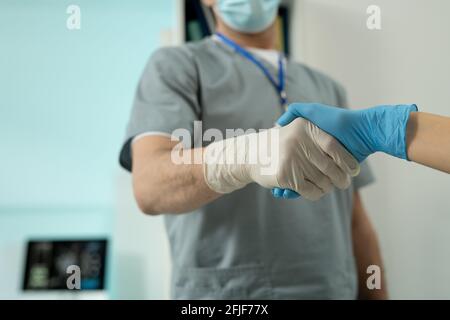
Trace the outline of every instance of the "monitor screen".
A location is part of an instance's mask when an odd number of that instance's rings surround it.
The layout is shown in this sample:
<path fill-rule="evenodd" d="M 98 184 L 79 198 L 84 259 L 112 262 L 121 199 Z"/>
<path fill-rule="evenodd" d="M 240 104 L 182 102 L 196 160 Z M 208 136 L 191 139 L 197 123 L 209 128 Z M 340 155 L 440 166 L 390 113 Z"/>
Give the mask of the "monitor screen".
<path fill-rule="evenodd" d="M 94 240 L 33 240 L 28 242 L 23 287 L 24 290 L 64 290 L 71 289 L 92 290 L 103 290 L 105 283 L 105 266 L 106 258 L 107 240 L 103 239 L 98 239 Z M 77 283 L 74 277 L 79 277 L 78 282 L 78 286 L 74 287 L 71 283 Z"/>

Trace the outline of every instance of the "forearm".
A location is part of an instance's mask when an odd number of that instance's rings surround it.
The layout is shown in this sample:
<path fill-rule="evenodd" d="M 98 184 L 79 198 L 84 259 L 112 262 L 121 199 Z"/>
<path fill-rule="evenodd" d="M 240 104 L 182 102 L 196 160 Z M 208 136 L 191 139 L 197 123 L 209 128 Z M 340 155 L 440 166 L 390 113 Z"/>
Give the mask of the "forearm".
<path fill-rule="evenodd" d="M 359 194 L 356 191 L 355 195 L 352 226 L 353 248 L 357 266 L 359 287 L 358 290 L 358 299 L 369 299 L 373 300 L 380 299 L 387 299 L 388 297 L 384 274 L 384 268 L 376 234 L 362 204 Z M 379 267 L 381 271 L 381 288 L 370 289 L 367 284 L 367 279 L 371 274 L 367 274 L 367 268 L 372 265 L 374 265 Z"/>
<path fill-rule="evenodd" d="M 149 150 L 145 147 L 135 148 L 133 155 L 133 159 L 140 159 L 139 161 L 133 161 L 133 186 L 136 199 L 139 206 L 143 212 L 150 214 L 173 213 L 181 213 L 191 211 L 219 197 L 220 195 L 211 190 L 205 183 L 202 164 L 197 162 L 192 161 L 192 164 L 178 164 L 173 162 L 171 157 L 172 149 L 176 144 L 172 142 L 161 149 L 161 147 L 156 150 Z M 181 151 L 190 153 L 192 159 L 202 159 L 203 148 L 198 148 Z M 151 154 L 151 159 L 146 156 Z M 141 159 L 148 159 L 147 162 Z M 158 139 L 153 137 L 150 139 Z"/>
<path fill-rule="evenodd" d="M 291 189 L 309 200 L 317 200 L 334 185 L 342 189 L 347 188 L 350 183 L 350 175 L 355 175 L 359 170 L 359 166 L 355 159 L 333 138 L 304 119 L 296 119 L 283 128 L 273 128 L 257 133 L 253 132 L 226 139 L 213 142 L 205 148 L 189 149 L 182 148 L 182 143 L 163 136 L 149 136 L 143 137 L 133 143 L 132 148 L 134 193 L 138 204 L 142 211 L 151 214 L 170 212 L 178 213 L 191 211 L 217 198 L 222 194 L 230 193 L 240 189 L 253 182 L 267 188 L 277 187 Z"/>
<path fill-rule="evenodd" d="M 408 158 L 412 161 L 416 162 L 435 169 L 450 173 L 450 118 L 419 112 L 411 113 L 407 128 L 407 148 Z"/>

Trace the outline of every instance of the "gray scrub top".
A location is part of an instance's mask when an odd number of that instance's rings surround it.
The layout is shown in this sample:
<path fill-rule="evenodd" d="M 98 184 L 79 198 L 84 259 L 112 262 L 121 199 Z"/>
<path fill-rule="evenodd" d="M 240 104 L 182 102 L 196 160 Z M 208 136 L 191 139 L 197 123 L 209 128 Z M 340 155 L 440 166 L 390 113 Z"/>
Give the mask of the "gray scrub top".
<path fill-rule="evenodd" d="M 355 299 L 357 294 L 357 278 L 355 261 L 352 248 L 351 223 L 353 196 L 355 190 L 372 182 L 373 177 L 368 166 L 362 163 L 361 172 L 348 190 L 335 190 L 314 203 L 302 198 L 294 200 L 275 199 L 269 190 L 253 184 L 218 199 L 190 213 L 179 215 L 165 215 L 165 222 L 171 249 L 172 265 L 172 299 Z M 138 134 L 149 132 L 171 133 L 179 127 L 193 131 L 193 120 L 203 120 L 203 131 L 216 127 L 224 132 L 226 128 L 259 129 L 272 127 L 282 113 L 277 92 L 257 67 L 225 45 L 209 38 L 199 42 L 159 49 L 151 56 L 138 86 L 120 159 L 122 166 L 131 171 L 130 141 Z M 327 76 L 301 64 L 287 60 L 286 88 L 289 102 L 314 102 L 342 106 L 346 105 L 344 89 Z M 276 78 L 276 69 L 268 63 L 267 67 Z"/>

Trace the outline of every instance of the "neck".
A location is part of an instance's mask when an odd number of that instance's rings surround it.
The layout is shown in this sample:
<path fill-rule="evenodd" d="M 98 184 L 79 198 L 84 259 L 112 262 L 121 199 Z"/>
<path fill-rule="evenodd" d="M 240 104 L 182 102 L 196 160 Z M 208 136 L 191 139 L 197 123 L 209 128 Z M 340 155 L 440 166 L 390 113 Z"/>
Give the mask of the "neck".
<path fill-rule="evenodd" d="M 261 32 L 253 34 L 248 34 L 236 31 L 226 26 L 223 22 L 219 20 L 217 26 L 216 31 L 221 33 L 232 40 L 239 45 L 243 47 L 251 47 L 263 49 L 275 49 L 275 40 L 276 36 L 275 27 L 275 23 L 265 30 Z"/>

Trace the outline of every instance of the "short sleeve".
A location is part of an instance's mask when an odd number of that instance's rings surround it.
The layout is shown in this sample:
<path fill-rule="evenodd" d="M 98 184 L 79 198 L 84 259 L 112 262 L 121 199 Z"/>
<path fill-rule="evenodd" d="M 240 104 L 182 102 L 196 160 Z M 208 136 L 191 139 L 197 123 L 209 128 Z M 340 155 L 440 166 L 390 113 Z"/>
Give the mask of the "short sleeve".
<path fill-rule="evenodd" d="M 142 75 L 137 88 L 126 132 L 126 137 L 120 155 L 120 165 L 131 172 L 131 144 L 134 137 L 141 134 L 150 133 L 160 133 L 170 135 L 177 129 L 186 129 L 193 135 L 193 123 L 200 118 L 200 107 L 198 101 L 198 79 L 196 66 L 191 53 L 184 47 L 170 47 L 157 50 L 151 57 Z"/>

